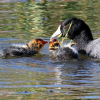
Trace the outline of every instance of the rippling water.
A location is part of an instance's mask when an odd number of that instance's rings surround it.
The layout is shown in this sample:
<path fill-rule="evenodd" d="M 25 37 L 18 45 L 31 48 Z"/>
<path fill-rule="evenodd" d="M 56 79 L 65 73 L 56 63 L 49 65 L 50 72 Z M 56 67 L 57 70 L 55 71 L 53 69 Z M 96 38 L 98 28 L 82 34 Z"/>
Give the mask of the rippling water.
<path fill-rule="evenodd" d="M 46 44 L 42 50 L 37 55 L 30 57 L 14 57 L 6 59 L 0 58 L 0 100 L 77 100 L 75 99 L 84 100 L 94 100 L 92 99 L 99 100 L 100 98 L 100 59 L 88 58 L 83 57 L 82 56 L 80 60 L 60 60 L 54 59 L 48 49 L 48 44 Z M 83 19 L 90 27 L 93 33 L 94 38 L 96 38 L 100 37 L 100 1 L 98 0 L 82 0 L 80 1 L 74 0 L 22 0 L 1 0 L 0 3 L 0 52 L 1 54 L 2 49 L 9 45 L 13 43 L 26 43 L 35 38 L 42 38 L 45 40 L 49 41 L 50 37 L 57 28 L 60 22 L 70 17 L 77 17 Z M 69 43 L 69 40 L 65 41 Z"/>

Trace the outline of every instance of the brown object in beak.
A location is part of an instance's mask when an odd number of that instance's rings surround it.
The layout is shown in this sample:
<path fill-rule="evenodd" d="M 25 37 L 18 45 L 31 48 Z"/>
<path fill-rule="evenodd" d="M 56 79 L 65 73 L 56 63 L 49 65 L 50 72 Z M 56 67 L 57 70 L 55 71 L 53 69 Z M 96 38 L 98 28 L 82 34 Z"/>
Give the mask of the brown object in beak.
<path fill-rule="evenodd" d="M 75 45 L 75 43 L 71 43 L 71 45 L 70 43 L 71 47 Z"/>

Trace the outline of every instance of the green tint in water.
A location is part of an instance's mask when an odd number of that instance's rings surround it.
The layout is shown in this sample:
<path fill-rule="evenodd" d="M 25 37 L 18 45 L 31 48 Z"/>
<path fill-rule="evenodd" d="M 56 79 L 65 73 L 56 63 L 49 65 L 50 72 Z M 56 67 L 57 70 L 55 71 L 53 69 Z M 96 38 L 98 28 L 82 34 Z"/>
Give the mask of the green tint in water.
<path fill-rule="evenodd" d="M 53 32 L 55 31 L 58 26 L 60 22 L 70 17 L 78 17 L 83 19 L 91 28 L 93 32 L 99 32 L 100 30 L 99 23 L 99 19 L 100 13 L 99 6 L 100 2 L 97 0 L 92 0 L 87 1 L 87 0 L 79 2 L 80 1 L 66 2 L 49 2 L 45 0 L 44 2 L 34 2 L 36 1 L 23 2 L 1 3 L 0 4 L 1 5 L 0 12 L 0 27 L 1 37 L 8 37 L 27 38 L 27 36 L 30 37 L 34 38 L 35 37 L 50 37 Z M 15 35 L 18 34 L 20 35 Z"/>
<path fill-rule="evenodd" d="M 85 58 L 79 61 L 68 60 L 64 61 L 62 60 L 60 61 L 55 59 L 51 56 L 50 55 L 49 57 L 50 53 L 48 49 L 48 44 L 46 44 L 39 54 L 36 55 L 32 57 L 13 58 L 9 59 L 4 59 L 0 58 L 0 99 L 3 100 L 70 100 L 77 99 L 84 100 L 91 99 L 99 100 L 100 98 L 100 60 Z M 5 3 L 0 3 L 0 51 L 11 43 L 20 43 L 24 41 L 25 42 L 33 39 L 34 38 L 41 38 L 45 39 L 49 41 L 50 36 L 52 35 L 57 28 L 60 22 L 70 17 L 77 17 L 83 19 L 90 27 L 93 33 L 97 33 L 93 35 L 95 38 L 100 37 L 100 6 L 100 1 L 98 0 L 83 0 L 79 1 L 75 0 L 60 0 L 56 1 L 52 0 L 40 0 L 40 2 L 36 2 L 36 0 L 27 0 L 27 2 L 6 2 L 3 1 L 8 1 L 6 0 L 2 1 Z M 14 38 L 19 38 L 17 39 Z"/>

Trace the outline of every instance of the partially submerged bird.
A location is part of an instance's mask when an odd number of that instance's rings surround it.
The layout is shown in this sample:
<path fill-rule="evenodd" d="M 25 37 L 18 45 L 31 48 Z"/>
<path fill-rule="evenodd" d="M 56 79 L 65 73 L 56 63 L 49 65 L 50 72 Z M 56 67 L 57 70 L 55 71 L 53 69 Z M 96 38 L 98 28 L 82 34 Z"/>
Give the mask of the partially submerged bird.
<path fill-rule="evenodd" d="M 3 56 L 6 58 L 8 55 L 13 56 L 26 56 L 33 55 L 39 52 L 42 47 L 48 42 L 41 39 L 35 39 L 29 42 L 30 43 L 23 45 L 25 46 L 13 45 L 8 47 L 3 50 Z"/>
<path fill-rule="evenodd" d="M 61 23 L 56 31 L 51 37 L 51 39 L 57 37 L 55 36 L 66 37 L 74 41 L 76 45 L 78 52 L 87 56 L 93 57 L 100 58 L 100 38 L 94 40 L 90 29 L 88 25 L 82 20 L 77 18 L 70 18 L 66 20 Z"/>
<path fill-rule="evenodd" d="M 78 59 L 78 55 L 77 50 L 76 50 L 71 46 L 75 44 L 70 44 L 63 46 L 61 46 L 58 40 L 54 39 L 52 39 L 51 41 L 50 39 L 49 45 L 49 49 L 53 54 L 53 56 L 59 58 L 64 59 L 68 59 L 70 58 L 73 59 L 71 58 Z"/>

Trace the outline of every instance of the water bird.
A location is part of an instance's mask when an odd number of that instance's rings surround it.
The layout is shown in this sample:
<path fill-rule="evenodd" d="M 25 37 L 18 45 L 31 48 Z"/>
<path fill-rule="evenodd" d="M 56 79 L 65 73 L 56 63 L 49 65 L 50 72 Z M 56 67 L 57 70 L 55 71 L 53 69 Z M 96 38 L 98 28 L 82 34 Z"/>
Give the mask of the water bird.
<path fill-rule="evenodd" d="M 72 47 L 74 44 L 70 44 L 61 46 L 58 40 L 56 39 L 51 39 L 49 43 L 49 51 L 52 52 L 53 56 L 57 58 L 66 59 L 70 59 L 75 58 L 73 59 L 78 59 L 78 53 L 76 49 Z"/>
<path fill-rule="evenodd" d="M 3 49 L 3 55 L 6 59 L 8 55 L 11 56 L 26 56 L 33 55 L 39 52 L 42 47 L 48 42 L 46 41 L 45 41 L 42 39 L 35 39 L 26 44 L 22 45 L 17 45 L 15 44 Z"/>
<path fill-rule="evenodd" d="M 54 38 L 58 36 L 59 37 L 63 37 L 63 38 L 65 37 L 70 39 L 74 41 L 76 45 L 77 49 L 79 53 L 84 55 L 86 56 L 100 58 L 100 38 L 96 39 L 93 39 L 93 37 L 91 31 L 89 27 L 82 19 L 79 19 L 75 17 L 73 18 L 69 18 L 61 22 L 58 28 L 55 32 L 51 37 L 52 38 Z"/>

